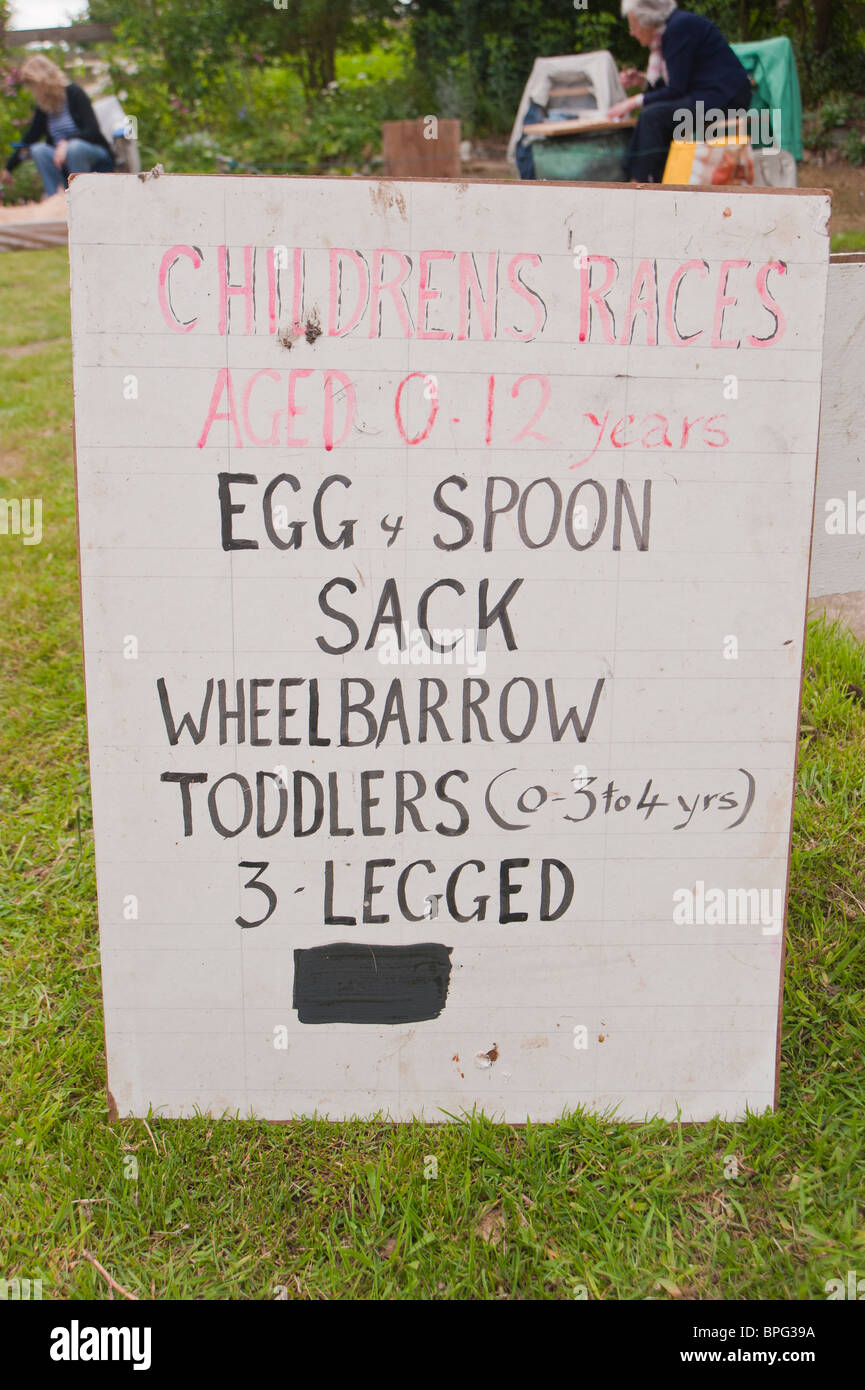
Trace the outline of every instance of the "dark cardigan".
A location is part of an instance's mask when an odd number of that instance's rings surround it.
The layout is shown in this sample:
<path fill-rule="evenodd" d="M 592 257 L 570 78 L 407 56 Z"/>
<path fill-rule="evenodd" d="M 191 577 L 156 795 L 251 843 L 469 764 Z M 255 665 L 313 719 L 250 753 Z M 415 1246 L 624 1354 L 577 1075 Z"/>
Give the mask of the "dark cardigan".
<path fill-rule="evenodd" d="M 732 104 L 750 106 L 750 85 L 747 72 L 717 27 L 705 17 L 677 8 L 671 14 L 662 33 L 661 49 L 668 73 L 668 82 L 656 84 L 645 93 L 643 105 L 647 108 L 656 103 L 681 100 L 686 106 L 702 99 L 706 106 L 724 108 Z"/>
<path fill-rule="evenodd" d="M 101 131 L 89 98 L 82 88 L 74 83 L 68 83 L 66 90 L 69 113 L 76 126 L 79 138 L 89 143 L 101 146 L 113 160 L 113 153 Z M 28 148 L 44 139 L 50 145 L 54 144 L 49 130 L 47 113 L 37 106 L 29 127 L 20 140 L 22 147 Z M 22 149 L 15 149 L 7 162 L 6 167 L 11 173 L 23 159 Z"/>

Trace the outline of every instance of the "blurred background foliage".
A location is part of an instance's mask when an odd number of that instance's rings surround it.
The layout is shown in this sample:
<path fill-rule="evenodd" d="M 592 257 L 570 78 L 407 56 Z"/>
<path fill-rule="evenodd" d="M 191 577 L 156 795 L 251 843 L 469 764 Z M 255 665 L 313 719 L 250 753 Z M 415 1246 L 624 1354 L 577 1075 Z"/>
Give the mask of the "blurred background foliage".
<path fill-rule="evenodd" d="M 381 121 L 433 114 L 461 118 L 464 137 L 500 140 L 509 130 L 535 56 L 609 48 L 621 63 L 644 65 L 646 52 L 630 39 L 616 0 L 589 0 L 583 10 L 569 0 L 251 0 L 90 0 L 88 19 L 112 23 L 115 40 L 84 52 L 65 47 L 51 53 L 72 79 L 98 76 L 106 90 L 117 92 L 129 114 L 138 118 L 142 160 L 177 171 L 210 172 L 225 169 L 289 172 L 374 170 L 379 162 Z M 730 41 L 788 34 L 794 43 L 805 104 L 814 112 L 809 129 L 814 149 L 837 148 L 852 163 L 862 163 L 865 83 L 865 0 L 697 0 L 688 7 L 712 17 Z M 0 54 L 0 144 L 8 150 L 29 119 L 30 101 L 15 85 L 16 68 L 25 54 L 15 49 Z M 33 196 L 32 170 L 24 166 L 16 177 L 15 197 Z"/>

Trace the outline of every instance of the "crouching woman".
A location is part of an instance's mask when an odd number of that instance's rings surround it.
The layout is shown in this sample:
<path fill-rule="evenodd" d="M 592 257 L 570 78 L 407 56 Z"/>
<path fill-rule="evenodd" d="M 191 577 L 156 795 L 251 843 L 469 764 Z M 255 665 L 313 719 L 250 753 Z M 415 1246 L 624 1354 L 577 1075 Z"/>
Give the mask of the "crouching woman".
<path fill-rule="evenodd" d="M 0 177 L 3 183 L 11 183 L 11 175 L 27 151 L 39 170 L 46 198 L 67 185 L 70 174 L 80 172 L 110 172 L 115 167 L 112 152 L 100 129 L 90 99 L 81 87 L 67 80 L 61 70 L 43 55 L 33 55 L 25 61 L 20 71 L 21 80 L 33 95 L 36 110 L 19 148 L 14 151 Z"/>

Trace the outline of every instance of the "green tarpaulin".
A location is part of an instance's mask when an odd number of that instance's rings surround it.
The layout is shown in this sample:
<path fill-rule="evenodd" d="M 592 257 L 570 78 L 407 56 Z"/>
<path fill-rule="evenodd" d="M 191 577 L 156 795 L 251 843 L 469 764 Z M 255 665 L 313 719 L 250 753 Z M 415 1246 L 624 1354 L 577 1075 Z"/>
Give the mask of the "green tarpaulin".
<path fill-rule="evenodd" d="M 731 47 L 756 85 L 754 109 L 767 108 L 780 113 L 780 125 L 777 116 L 773 122 L 773 135 L 782 149 L 789 151 L 797 161 L 802 159 L 802 103 L 792 43 L 785 36 L 758 42 L 732 43 Z"/>

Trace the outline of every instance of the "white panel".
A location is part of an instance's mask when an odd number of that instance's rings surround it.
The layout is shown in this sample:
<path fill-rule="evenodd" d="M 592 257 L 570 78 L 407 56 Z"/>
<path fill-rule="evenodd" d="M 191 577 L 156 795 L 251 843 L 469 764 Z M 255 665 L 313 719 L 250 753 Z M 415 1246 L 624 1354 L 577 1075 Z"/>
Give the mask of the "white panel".
<path fill-rule="evenodd" d="M 865 591 L 865 452 L 858 412 L 862 394 L 865 329 L 865 260 L 831 264 L 828 279 L 817 484 L 809 592 L 812 597 Z"/>
<path fill-rule="evenodd" d="M 551 1119 L 576 1106 L 703 1120 L 771 1105 L 817 430 L 827 258 L 827 199 L 821 195 L 323 179 L 80 178 L 69 193 L 83 618 L 109 1080 L 120 1113 L 310 1115 L 439 1118 L 474 1106 L 511 1121 Z M 425 590 L 428 626 L 459 649 L 447 660 L 430 651 L 421 629 Z M 480 618 L 508 594 L 505 616 L 478 645 Z M 842 329 L 830 306 L 827 345 L 856 328 L 849 307 Z"/>

